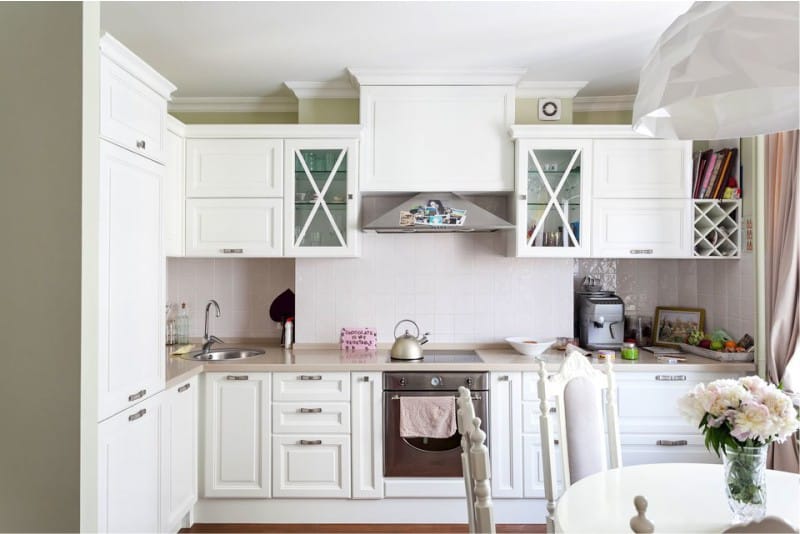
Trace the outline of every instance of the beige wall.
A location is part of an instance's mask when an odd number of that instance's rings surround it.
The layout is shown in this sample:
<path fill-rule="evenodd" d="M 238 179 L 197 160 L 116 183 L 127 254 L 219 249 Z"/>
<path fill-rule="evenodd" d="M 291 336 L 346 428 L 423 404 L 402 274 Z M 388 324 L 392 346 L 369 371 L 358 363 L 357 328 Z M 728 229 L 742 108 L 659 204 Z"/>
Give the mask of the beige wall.
<path fill-rule="evenodd" d="M 298 101 L 298 122 L 302 124 L 359 124 L 359 99 L 303 99 Z"/>
<path fill-rule="evenodd" d="M 79 478 L 81 283 L 81 150 L 82 4 L 76 3 L 0 3 L 0 68 L 3 72 L 0 99 L 4 104 L 0 133 L 0 243 L 4 252 L 0 267 L 0 317 L 3 367 L 0 381 L 0 531 L 76 531 L 79 526 Z"/>
<path fill-rule="evenodd" d="M 296 124 L 298 121 L 298 114 L 294 112 L 171 112 L 169 113 L 185 124 Z"/>
<path fill-rule="evenodd" d="M 573 113 L 573 124 L 632 124 L 632 110 L 625 110 L 623 111 L 606 111 L 576 112 Z"/>

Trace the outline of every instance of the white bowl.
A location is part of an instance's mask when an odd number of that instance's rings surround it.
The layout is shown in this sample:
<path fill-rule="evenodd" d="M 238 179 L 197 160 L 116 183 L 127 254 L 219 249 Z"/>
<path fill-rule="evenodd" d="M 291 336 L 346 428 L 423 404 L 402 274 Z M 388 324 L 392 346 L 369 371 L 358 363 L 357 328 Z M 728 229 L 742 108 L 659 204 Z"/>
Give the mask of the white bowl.
<path fill-rule="evenodd" d="M 540 340 L 529 337 L 509 337 L 504 339 L 519 353 L 530 356 L 538 356 L 545 352 L 557 340 L 553 339 Z"/>

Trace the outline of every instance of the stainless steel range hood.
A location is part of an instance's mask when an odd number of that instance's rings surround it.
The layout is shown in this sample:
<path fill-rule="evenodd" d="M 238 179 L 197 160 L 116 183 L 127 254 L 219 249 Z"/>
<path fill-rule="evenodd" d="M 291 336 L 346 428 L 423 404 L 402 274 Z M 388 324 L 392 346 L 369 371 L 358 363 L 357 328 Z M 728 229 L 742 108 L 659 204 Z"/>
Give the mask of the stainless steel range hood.
<path fill-rule="evenodd" d="M 453 233 L 490 232 L 513 229 L 514 225 L 470 201 L 452 192 L 426 192 L 417 195 L 401 203 L 363 227 L 363 231 L 379 233 Z M 463 224 L 450 224 L 432 225 L 422 224 L 400 225 L 401 211 L 407 212 L 419 206 L 427 206 L 431 200 L 439 200 L 444 207 L 459 210 L 465 210 L 465 216 Z"/>

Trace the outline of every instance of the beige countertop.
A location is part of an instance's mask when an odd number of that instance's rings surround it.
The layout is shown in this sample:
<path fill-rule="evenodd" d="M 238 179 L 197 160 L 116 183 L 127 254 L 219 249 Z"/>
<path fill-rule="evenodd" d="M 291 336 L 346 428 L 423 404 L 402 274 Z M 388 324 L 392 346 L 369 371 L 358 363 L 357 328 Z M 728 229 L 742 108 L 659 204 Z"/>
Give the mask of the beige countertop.
<path fill-rule="evenodd" d="M 253 340 L 240 340 L 233 343 L 215 345 L 215 347 L 236 347 L 259 348 L 265 350 L 265 354 L 241 360 L 209 362 L 197 362 L 167 355 L 166 384 L 168 388 L 202 372 L 337 372 L 396 371 L 417 371 L 426 370 L 449 371 L 539 371 L 540 360 L 534 357 L 522 355 L 510 348 L 475 348 L 483 362 L 471 363 L 447 363 L 401 362 L 390 360 L 388 349 L 379 349 L 374 352 L 343 352 L 333 346 L 287 350 L 275 345 L 275 341 Z M 640 359 L 631 361 L 618 358 L 613 361 L 615 372 L 737 372 L 752 373 L 756 370 L 754 362 L 721 362 L 689 354 L 680 355 L 686 361 L 675 363 L 668 363 L 658 359 L 650 352 L 639 350 Z M 557 371 L 564 358 L 564 351 L 548 350 L 542 356 L 549 371 Z M 605 360 L 592 358 L 592 363 L 598 366 L 605 366 Z M 455 348 L 440 346 L 432 348 Z M 200 344 L 195 344 L 198 351 Z"/>

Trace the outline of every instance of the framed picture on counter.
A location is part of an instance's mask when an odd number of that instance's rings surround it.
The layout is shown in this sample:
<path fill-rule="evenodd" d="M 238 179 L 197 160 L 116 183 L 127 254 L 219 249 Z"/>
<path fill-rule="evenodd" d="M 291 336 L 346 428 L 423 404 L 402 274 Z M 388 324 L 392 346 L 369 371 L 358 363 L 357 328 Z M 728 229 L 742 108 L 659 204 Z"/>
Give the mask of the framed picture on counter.
<path fill-rule="evenodd" d="M 705 310 L 698 308 L 664 307 L 658 306 L 655 311 L 653 332 L 654 336 L 653 344 L 659 346 L 666 346 L 677 347 L 679 343 L 686 343 L 689 333 L 693 330 L 703 330 L 704 324 Z"/>

